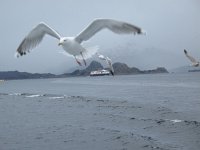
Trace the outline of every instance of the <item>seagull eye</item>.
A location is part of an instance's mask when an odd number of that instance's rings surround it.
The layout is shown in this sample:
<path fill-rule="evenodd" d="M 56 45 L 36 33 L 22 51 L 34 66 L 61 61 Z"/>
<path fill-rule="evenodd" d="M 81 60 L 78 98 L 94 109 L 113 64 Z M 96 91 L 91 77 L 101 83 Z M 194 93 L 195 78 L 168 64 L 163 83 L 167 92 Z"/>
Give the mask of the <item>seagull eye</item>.
<path fill-rule="evenodd" d="M 65 38 L 64 43 L 66 40 Z"/>

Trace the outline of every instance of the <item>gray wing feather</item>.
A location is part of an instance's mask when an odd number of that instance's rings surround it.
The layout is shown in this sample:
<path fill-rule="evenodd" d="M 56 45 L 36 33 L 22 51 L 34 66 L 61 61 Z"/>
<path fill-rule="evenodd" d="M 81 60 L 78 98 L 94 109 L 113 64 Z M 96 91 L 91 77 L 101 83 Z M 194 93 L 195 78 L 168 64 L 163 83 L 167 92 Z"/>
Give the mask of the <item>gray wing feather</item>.
<path fill-rule="evenodd" d="M 109 66 L 110 70 L 114 73 L 114 69 L 112 65 L 112 60 L 108 57 L 106 57 L 106 60 Z"/>
<path fill-rule="evenodd" d="M 197 63 L 198 62 L 194 59 L 196 58 L 194 58 L 188 54 L 188 53 L 185 49 L 184 52 L 187 58 L 193 63 Z"/>
<path fill-rule="evenodd" d="M 105 56 L 98 53 L 97 54 L 99 58 L 100 59 L 106 61 L 107 65 L 108 64 L 110 71 L 112 71 L 112 73 L 114 73 L 114 69 L 112 65 L 112 61 L 109 57 L 105 57 Z"/>
<path fill-rule="evenodd" d="M 75 38 L 77 42 L 81 43 L 82 41 L 86 41 L 96 34 L 96 33 L 105 28 L 109 29 L 110 30 L 115 33 L 120 34 L 141 34 L 143 33 L 141 28 L 138 27 L 129 23 L 124 22 L 111 19 L 96 19 L 87 27 L 80 33 Z"/>
<path fill-rule="evenodd" d="M 60 35 L 55 30 L 51 28 L 47 25 L 45 23 L 41 23 L 39 24 L 34 28 L 32 30 L 23 40 L 19 46 L 17 50 L 17 53 L 21 55 L 21 56 L 26 54 L 26 52 L 28 52 L 35 47 L 42 41 L 43 37 L 47 34 L 52 36 L 58 39 L 60 39 Z"/>

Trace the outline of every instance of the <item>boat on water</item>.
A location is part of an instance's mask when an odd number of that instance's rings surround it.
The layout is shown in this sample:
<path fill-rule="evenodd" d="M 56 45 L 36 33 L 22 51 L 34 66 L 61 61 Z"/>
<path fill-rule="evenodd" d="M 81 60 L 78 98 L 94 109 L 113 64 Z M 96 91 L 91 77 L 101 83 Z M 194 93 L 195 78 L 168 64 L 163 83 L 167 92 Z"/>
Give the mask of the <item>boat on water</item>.
<path fill-rule="evenodd" d="M 90 76 L 99 76 L 110 75 L 110 72 L 107 70 L 103 69 L 101 70 L 91 71 L 90 74 Z"/>

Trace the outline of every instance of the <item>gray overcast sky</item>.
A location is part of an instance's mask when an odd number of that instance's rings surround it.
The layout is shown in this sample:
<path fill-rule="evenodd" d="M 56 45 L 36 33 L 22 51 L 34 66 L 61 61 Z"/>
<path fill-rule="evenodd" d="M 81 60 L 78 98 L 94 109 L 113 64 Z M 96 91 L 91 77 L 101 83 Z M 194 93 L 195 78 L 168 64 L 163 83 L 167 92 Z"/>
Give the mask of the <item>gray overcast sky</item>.
<path fill-rule="evenodd" d="M 73 36 L 77 34 L 81 31 L 95 18 L 111 18 L 129 22 L 141 27 L 147 31 L 147 36 L 117 35 L 105 29 L 92 38 L 87 45 L 92 46 L 98 45 L 100 47 L 99 52 L 110 57 L 114 62 L 118 61 L 127 63 L 130 66 L 134 66 L 143 69 L 151 69 L 161 65 L 168 69 L 186 65 L 190 63 L 185 57 L 183 53 L 184 48 L 200 60 L 200 0 L 100 0 L 31 0 L 0 0 L 0 19 L 1 20 L 0 29 L 1 36 L 0 37 L 0 71 L 4 71 L 15 70 L 31 72 L 40 72 L 63 73 L 77 65 L 73 57 L 68 57 L 60 53 L 63 50 L 57 46 L 58 41 L 50 36 L 46 36 L 41 44 L 37 47 L 29 54 L 24 57 L 14 58 L 15 51 L 22 40 L 34 26 L 43 21 L 56 30 L 63 36 Z"/>

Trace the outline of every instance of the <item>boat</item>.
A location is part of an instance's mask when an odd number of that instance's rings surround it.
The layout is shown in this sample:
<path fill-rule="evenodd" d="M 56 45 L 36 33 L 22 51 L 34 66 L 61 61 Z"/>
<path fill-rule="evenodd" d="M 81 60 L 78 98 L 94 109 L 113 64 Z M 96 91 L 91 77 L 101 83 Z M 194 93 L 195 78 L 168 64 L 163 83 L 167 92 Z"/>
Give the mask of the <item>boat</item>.
<path fill-rule="evenodd" d="M 90 74 L 90 76 L 99 76 L 110 75 L 110 72 L 107 70 L 103 69 L 101 70 L 91 71 Z"/>

